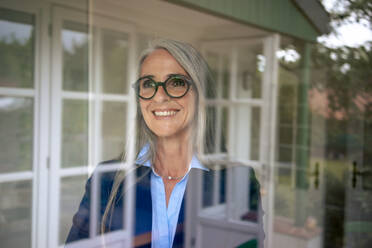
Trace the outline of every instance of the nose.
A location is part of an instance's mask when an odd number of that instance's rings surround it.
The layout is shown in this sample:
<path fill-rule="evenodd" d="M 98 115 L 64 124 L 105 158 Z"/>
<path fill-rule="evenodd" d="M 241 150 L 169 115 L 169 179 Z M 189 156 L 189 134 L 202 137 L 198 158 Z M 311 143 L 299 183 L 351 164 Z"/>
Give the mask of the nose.
<path fill-rule="evenodd" d="M 158 102 L 162 102 L 169 101 L 170 98 L 166 93 L 163 87 L 161 86 L 159 86 L 157 91 L 154 97 L 153 98 L 154 101 Z"/>

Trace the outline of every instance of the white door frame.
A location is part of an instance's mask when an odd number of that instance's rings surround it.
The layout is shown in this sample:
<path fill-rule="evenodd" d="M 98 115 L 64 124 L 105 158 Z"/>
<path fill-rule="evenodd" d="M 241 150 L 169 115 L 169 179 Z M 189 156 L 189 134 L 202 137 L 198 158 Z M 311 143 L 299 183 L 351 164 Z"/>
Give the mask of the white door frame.
<path fill-rule="evenodd" d="M 253 106 L 260 107 L 261 111 L 260 130 L 260 155 L 258 161 L 246 160 L 237 160 L 233 157 L 231 162 L 246 165 L 254 168 L 260 176 L 261 192 L 265 192 L 262 196 L 262 204 L 265 213 L 263 223 L 266 236 L 264 243 L 259 242 L 260 247 L 273 247 L 272 241 L 274 192 L 274 184 L 273 179 L 275 156 L 275 147 L 277 91 L 278 67 L 278 62 L 276 56 L 276 52 L 279 48 L 279 35 L 275 34 L 266 37 L 261 37 L 253 39 L 241 39 L 233 41 L 218 41 L 206 42 L 202 44 L 203 55 L 214 46 L 215 51 L 227 46 L 231 48 L 227 54 L 230 58 L 230 94 L 229 99 L 222 99 L 217 91 L 217 99 L 209 100 L 211 104 L 229 107 L 230 115 L 228 140 L 229 154 L 234 148 L 234 140 L 235 134 L 233 128 L 235 106 Z M 262 43 L 265 60 L 265 69 L 262 80 L 262 96 L 258 99 L 237 99 L 236 94 L 237 56 L 239 55 L 234 47 L 245 46 L 258 43 Z M 197 210 L 190 211 L 193 216 L 196 213 L 201 222 L 205 222 L 209 225 L 221 225 L 220 221 L 210 219 L 199 216 L 201 209 L 201 201 L 202 193 L 189 190 L 194 200 L 192 204 L 197 204 Z M 228 219 L 222 224 L 228 228 L 243 230 L 239 226 L 244 227 L 244 229 L 253 231 L 256 227 L 251 223 L 242 223 L 235 221 L 229 221 Z M 200 175 L 195 180 L 190 188 L 198 188 L 199 192 L 202 187 L 202 179 Z M 214 155 L 208 154 L 208 160 L 214 160 L 219 161 L 227 155 L 218 153 Z M 198 230 L 196 236 L 196 247 L 201 247 L 200 222 L 197 222 Z M 191 246 L 195 241 L 190 241 L 193 235 L 189 229 L 186 230 L 186 242 L 187 246 Z M 232 174 L 227 170 L 227 185 L 232 183 Z M 231 201 L 230 197 L 232 192 L 227 192 L 227 197 L 226 202 Z M 259 240 L 263 241 L 263 234 L 259 234 Z M 220 134 L 220 129 L 215 132 Z M 222 82 L 215 82 L 219 85 Z M 217 125 L 217 129 L 222 128 Z M 226 187 L 231 191 L 231 187 Z M 188 208 L 193 208 L 188 205 Z M 186 220 L 191 225 L 190 221 Z"/>

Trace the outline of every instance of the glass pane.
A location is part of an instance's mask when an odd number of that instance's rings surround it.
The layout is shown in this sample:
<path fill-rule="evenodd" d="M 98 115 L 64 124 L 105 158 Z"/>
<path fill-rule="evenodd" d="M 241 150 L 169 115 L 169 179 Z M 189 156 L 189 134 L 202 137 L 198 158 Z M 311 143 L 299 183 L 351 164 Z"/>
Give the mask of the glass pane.
<path fill-rule="evenodd" d="M 5 173 L 29 170 L 32 170 L 33 150 L 33 123 L 34 119 L 33 114 L 33 98 L 10 97 L 0 96 L 0 154 L 1 160 L 0 173 Z"/>
<path fill-rule="evenodd" d="M 251 141 L 250 152 L 251 160 L 259 160 L 260 144 L 260 140 L 261 116 L 261 111 L 260 107 L 252 107 L 252 119 L 251 132 L 251 136 L 250 143 Z"/>
<path fill-rule="evenodd" d="M 232 182 L 233 193 L 232 200 L 229 204 L 231 204 L 230 210 L 229 217 L 235 220 L 255 222 L 259 221 L 258 220 L 259 198 L 259 186 L 256 179 L 253 169 L 248 167 L 239 166 L 232 169 L 232 178 L 235 178 Z"/>
<path fill-rule="evenodd" d="M 7 87 L 16 87 L 29 88 L 33 87 L 34 67 L 34 32 L 35 18 L 33 15 L 17 11 L 0 8 L 0 86 Z"/>
<path fill-rule="evenodd" d="M 295 142 L 294 137 L 293 127 L 290 125 L 284 125 L 286 124 L 279 126 L 279 131 L 278 138 L 280 142 L 280 144 L 287 145 L 291 145 Z"/>
<path fill-rule="evenodd" d="M 203 191 L 202 206 L 205 207 L 209 207 L 213 205 L 214 189 L 214 183 L 215 171 L 211 171 L 211 173 L 203 173 L 203 186 L 202 193 Z"/>
<path fill-rule="evenodd" d="M 98 207 L 98 212 L 102 214 L 104 213 L 106 209 L 107 203 L 109 199 L 111 191 L 109 189 L 112 188 L 107 186 L 112 185 L 114 179 L 117 171 L 111 171 L 109 172 L 99 173 L 99 176 L 96 177 L 98 187 L 99 191 L 95 194 L 98 198 L 98 202 L 100 203 Z M 124 203 L 127 196 L 125 193 L 115 203 L 115 210 L 112 217 L 111 221 L 112 229 L 106 229 L 105 232 L 110 232 L 118 230 L 123 229 L 124 225 L 124 221 L 125 215 L 123 214 L 125 209 Z M 96 233 L 100 233 L 100 228 L 98 225 L 98 229 Z M 105 188 L 107 190 L 101 190 Z M 99 218 L 102 216 L 96 216 Z M 94 192 L 91 193 L 94 194 Z"/>
<path fill-rule="evenodd" d="M 118 102 L 104 102 L 102 110 L 102 161 L 110 160 L 120 158 L 124 148 L 126 137 L 126 127 L 127 119 L 126 121 L 127 111 L 127 107 L 126 103 Z"/>
<path fill-rule="evenodd" d="M 236 158 L 246 160 L 259 160 L 260 138 L 260 107 L 252 107 L 245 105 L 240 105 L 236 108 L 235 117 L 234 127 L 235 133 L 235 139 L 234 143 L 235 147 L 235 154 Z"/>
<path fill-rule="evenodd" d="M 103 30 L 103 46 L 102 50 L 103 56 L 103 92 L 107 93 L 124 94 L 128 92 L 127 72 L 128 64 L 128 34 L 107 30 Z"/>
<path fill-rule="evenodd" d="M 87 176 L 85 175 L 83 176 L 78 176 L 62 178 L 61 181 L 61 189 L 60 206 L 59 229 L 59 244 L 63 244 L 66 240 L 67 236 L 72 225 L 72 219 L 74 215 L 77 211 L 81 200 L 84 194 L 85 190 L 85 185 L 87 180 Z"/>
<path fill-rule="evenodd" d="M 27 247 L 31 247 L 31 239 L 32 195 L 32 181 L 19 181 L 17 182 L 0 183 L 0 188 L 0 234 L 1 246 L 2 248 Z"/>
<path fill-rule="evenodd" d="M 205 136 L 206 142 L 206 146 L 204 149 L 204 153 L 214 153 L 216 148 L 216 143 L 215 145 L 216 139 L 216 108 L 214 107 L 209 106 L 206 108 L 207 122 Z"/>
<path fill-rule="evenodd" d="M 294 65 L 290 55 L 293 54 L 294 49 L 291 49 L 292 53 L 285 49 L 278 52 L 279 64 L 279 83 L 277 107 L 278 114 L 277 121 L 277 147 L 276 145 L 277 153 L 276 158 L 280 163 L 283 169 L 279 171 L 280 175 L 278 179 L 284 184 L 287 180 L 287 185 L 292 185 L 291 181 L 286 179 L 288 175 L 290 179 L 292 173 L 291 164 L 295 164 L 296 131 L 297 123 L 297 86 L 300 82 L 298 77 L 299 73 L 298 60 Z"/>
<path fill-rule="evenodd" d="M 279 85 L 278 108 L 278 116 L 279 126 L 280 126 L 284 124 L 291 125 L 295 125 L 296 120 L 297 106 L 297 82 L 299 81 L 285 81 L 279 80 Z M 287 83 L 289 82 L 293 82 L 291 84 Z"/>
<path fill-rule="evenodd" d="M 238 70 L 236 90 L 236 94 L 237 98 L 261 98 L 262 82 L 262 77 L 265 67 L 265 58 L 263 55 L 263 49 L 261 44 L 253 46 L 247 47 L 243 47 L 238 49 Z"/>
<path fill-rule="evenodd" d="M 286 169 L 282 169 L 278 176 L 278 180 L 275 185 L 275 224 L 277 227 L 276 231 L 279 238 L 281 239 L 288 235 L 292 237 L 295 240 L 300 240 L 301 236 L 300 232 L 309 236 L 301 241 L 305 243 L 311 240 L 317 245 L 313 247 L 322 247 L 319 242 L 321 242 L 319 235 L 322 230 L 320 228 L 323 224 L 323 209 L 318 207 L 322 206 L 322 195 L 319 189 L 313 189 L 294 187 L 292 182 L 293 180 L 290 173 L 286 173 Z M 298 247 L 292 241 L 291 243 L 285 247 Z M 289 229 L 298 229 L 294 232 L 290 233 Z M 334 208 L 331 212 L 335 213 Z M 329 229 L 330 233 L 334 232 Z"/>
<path fill-rule="evenodd" d="M 219 203 L 225 203 L 226 201 L 226 167 L 227 166 L 223 165 L 221 170 L 219 171 L 220 175 L 219 186 Z"/>
<path fill-rule="evenodd" d="M 69 91 L 87 91 L 88 89 L 88 27 L 85 25 L 69 21 L 65 21 L 63 24 L 63 28 L 61 36 L 62 37 L 63 55 L 63 89 Z"/>
<path fill-rule="evenodd" d="M 218 90 L 216 86 L 217 86 L 217 82 L 219 73 L 218 72 L 219 68 L 218 63 L 219 65 L 219 58 L 218 54 L 211 52 L 207 52 L 205 58 L 209 66 L 212 76 L 213 80 L 207 80 L 206 91 L 206 97 L 209 98 L 213 99 L 216 98 L 217 94 L 216 96 Z"/>
<path fill-rule="evenodd" d="M 291 145 L 278 145 L 277 150 L 278 150 L 277 161 L 281 162 L 285 162 L 290 163 L 294 161 L 294 147 Z"/>
<path fill-rule="evenodd" d="M 226 107 L 223 107 L 222 109 L 221 122 L 221 138 L 220 151 L 223 152 L 227 152 L 228 131 L 229 110 L 227 107 Z"/>
<path fill-rule="evenodd" d="M 362 169 L 367 173 L 362 174 L 362 187 L 363 189 L 368 191 L 372 191 L 372 163 L 366 163 L 366 161 L 372 161 L 372 121 L 368 121 L 367 117 L 365 121 L 364 119 L 364 136 L 363 157 L 363 161 L 365 161 Z"/>
<path fill-rule="evenodd" d="M 229 59 L 227 56 L 223 56 L 222 59 L 222 98 L 227 99 L 229 98 L 230 92 L 230 66 Z"/>
<path fill-rule="evenodd" d="M 331 185 L 324 187 L 323 182 L 328 181 L 334 183 L 334 178 L 327 178 L 317 161 L 325 161 L 324 125 L 321 117 L 310 116 L 310 110 L 307 114 L 309 101 L 306 96 L 310 93 L 304 72 L 303 54 L 300 46 L 296 48 L 293 44 L 288 44 L 288 48 L 281 48 L 277 53 L 279 64 L 279 83 L 277 104 L 276 143 L 275 148 L 276 152 L 275 177 L 271 183 L 275 183 L 274 190 L 274 234 L 277 238 L 278 247 L 345 247 L 333 239 L 329 246 L 324 244 L 337 232 L 342 233 L 342 224 L 335 222 L 331 224 L 332 228 L 324 229 L 324 214 L 329 210 L 334 213 L 338 212 L 336 216 L 328 216 L 336 219 L 341 216 L 335 205 L 328 209 L 325 205 L 325 195 L 327 191 L 333 189 Z M 334 191 L 331 198 L 344 202 L 339 193 Z M 331 164 L 324 167 L 332 168 Z"/>
<path fill-rule="evenodd" d="M 218 96 L 228 100 L 229 94 L 229 84 L 230 76 L 229 69 L 230 71 L 229 64 L 229 60 L 227 56 L 223 54 L 213 53 L 215 52 L 208 51 L 205 57 L 210 69 L 210 71 L 214 80 L 207 83 L 207 90 L 206 92 L 207 98 L 216 98 L 218 94 Z"/>
<path fill-rule="evenodd" d="M 88 117 L 89 113 L 88 110 L 88 101 L 82 100 L 76 100 L 64 99 L 63 102 L 62 127 L 61 167 L 65 167 L 86 166 L 88 159 L 88 144 L 89 140 L 88 135 Z"/>

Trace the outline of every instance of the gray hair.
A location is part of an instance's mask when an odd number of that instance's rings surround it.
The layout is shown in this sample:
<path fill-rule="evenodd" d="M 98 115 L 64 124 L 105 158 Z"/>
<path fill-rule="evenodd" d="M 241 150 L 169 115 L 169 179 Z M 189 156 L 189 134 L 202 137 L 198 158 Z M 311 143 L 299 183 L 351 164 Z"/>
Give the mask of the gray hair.
<path fill-rule="evenodd" d="M 173 57 L 183 68 L 188 74 L 192 80 L 196 91 L 195 115 L 193 123 L 191 144 L 192 144 L 193 151 L 196 155 L 200 155 L 204 144 L 204 130 L 206 125 L 205 106 L 205 92 L 207 81 L 211 79 L 209 69 L 207 64 L 199 52 L 189 44 L 177 41 L 165 39 L 159 39 L 151 42 L 149 48 L 144 51 L 140 57 L 139 68 L 141 67 L 145 59 L 153 52 L 159 49 L 163 49 L 170 53 Z M 139 104 L 139 100 L 137 97 L 137 113 L 136 122 L 138 130 L 137 147 L 137 151 L 147 144 L 149 144 L 149 148 L 146 154 L 140 159 L 153 161 L 156 153 L 156 137 L 153 133 L 147 126 L 143 118 Z"/>

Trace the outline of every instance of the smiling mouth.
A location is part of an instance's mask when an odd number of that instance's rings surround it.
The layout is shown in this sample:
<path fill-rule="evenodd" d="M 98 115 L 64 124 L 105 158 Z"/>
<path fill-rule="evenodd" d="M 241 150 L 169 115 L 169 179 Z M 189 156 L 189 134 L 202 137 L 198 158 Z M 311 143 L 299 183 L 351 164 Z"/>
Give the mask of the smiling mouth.
<path fill-rule="evenodd" d="M 177 114 L 178 110 L 170 110 L 168 111 L 153 111 L 153 114 L 157 117 L 170 117 L 176 115 L 176 112 Z"/>

